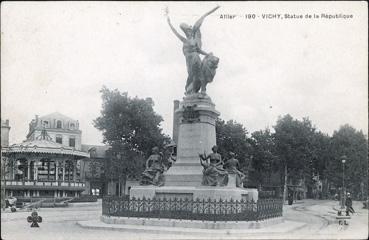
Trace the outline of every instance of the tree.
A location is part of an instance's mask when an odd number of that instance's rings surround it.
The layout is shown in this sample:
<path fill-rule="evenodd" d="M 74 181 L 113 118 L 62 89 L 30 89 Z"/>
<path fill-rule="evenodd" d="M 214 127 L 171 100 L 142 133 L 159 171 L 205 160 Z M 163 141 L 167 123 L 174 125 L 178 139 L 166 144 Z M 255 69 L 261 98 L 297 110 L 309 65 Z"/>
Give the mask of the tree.
<path fill-rule="evenodd" d="M 343 166 L 341 160 L 342 156 L 346 155 L 345 172 L 345 184 L 347 189 L 351 192 L 354 197 L 362 197 L 367 195 L 368 183 L 367 181 L 368 177 L 368 141 L 362 131 L 358 131 L 349 125 L 347 124 L 340 127 L 339 130 L 334 132 L 332 138 L 332 156 L 327 167 L 327 175 L 329 180 L 336 188 L 340 188 L 342 185 L 342 168 Z"/>
<path fill-rule="evenodd" d="M 229 152 L 234 152 L 238 160 L 239 160 L 241 168 L 245 173 L 248 169 L 250 155 L 250 151 L 251 147 L 248 141 L 247 134 L 248 134 L 247 130 L 243 126 L 243 125 L 232 120 L 226 122 L 222 119 L 218 118 L 216 122 L 216 141 L 219 148 L 219 152 L 222 156 L 222 157 L 227 159 L 229 156 Z"/>
<path fill-rule="evenodd" d="M 105 87 L 101 89 L 103 104 L 102 105 L 101 116 L 94 120 L 94 126 L 103 132 L 103 142 L 108 144 L 112 147 L 109 166 L 106 169 L 106 174 L 111 178 L 118 178 L 119 185 L 122 180 L 125 187 L 126 180 L 129 175 L 138 176 L 142 171 L 142 163 L 147 156 L 151 153 L 151 149 L 155 146 L 161 148 L 169 141 L 169 137 L 163 134 L 160 124 L 164 119 L 153 110 L 154 103 L 151 98 L 141 99 L 137 97 L 133 98 L 129 97 L 127 92 L 120 93 L 117 89 L 111 91 Z"/>
<path fill-rule="evenodd" d="M 327 177 L 327 171 L 326 171 L 328 163 L 332 156 L 331 137 L 328 135 L 319 131 L 314 133 L 312 140 L 312 150 L 314 158 L 312 159 L 310 173 L 312 177 L 319 177 L 323 184 L 320 190 L 323 194 L 322 197 L 328 197 L 329 183 Z M 311 183 L 314 184 L 315 182 L 315 178 L 313 178 Z"/>
<path fill-rule="evenodd" d="M 250 140 L 252 148 L 252 166 L 255 171 L 255 176 L 257 177 L 256 181 L 260 184 L 264 184 L 271 185 L 271 175 L 274 169 L 276 169 L 276 165 L 275 144 L 274 139 L 269 129 L 264 130 L 256 131 L 251 134 L 251 140 Z"/>
<path fill-rule="evenodd" d="M 301 176 L 305 176 L 308 175 L 309 180 L 311 176 L 311 167 L 313 162 L 316 157 L 312 147 L 312 143 L 315 130 L 311 122 L 308 118 L 305 118 L 301 121 L 293 119 L 290 115 L 286 115 L 278 119 L 276 126 L 274 126 L 275 132 L 274 136 L 276 147 L 276 153 L 279 159 L 280 163 L 284 170 L 284 199 L 285 201 L 287 190 L 287 181 L 289 177 L 291 183 L 296 183 L 301 180 Z M 308 190 L 309 192 L 309 185 Z"/>

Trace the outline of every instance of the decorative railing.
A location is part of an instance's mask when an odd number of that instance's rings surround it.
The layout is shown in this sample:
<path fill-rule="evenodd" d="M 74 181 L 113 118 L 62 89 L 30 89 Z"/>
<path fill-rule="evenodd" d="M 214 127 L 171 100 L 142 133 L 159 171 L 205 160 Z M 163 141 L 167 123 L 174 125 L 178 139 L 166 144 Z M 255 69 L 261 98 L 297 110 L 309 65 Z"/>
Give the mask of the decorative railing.
<path fill-rule="evenodd" d="M 85 187 L 85 183 L 83 182 L 75 182 L 71 181 L 71 182 L 66 181 L 62 181 L 42 180 L 38 180 L 40 181 L 32 180 L 26 180 L 22 181 L 12 180 L 2 180 L 1 183 L 2 185 L 13 186 L 52 186 L 71 187 Z"/>
<path fill-rule="evenodd" d="M 102 214 L 108 216 L 147 218 L 156 218 L 198 220 L 205 221 L 259 221 L 282 216 L 283 206 L 282 199 L 263 199 L 256 201 L 244 201 L 246 200 L 237 201 L 211 200 L 165 199 L 134 199 L 136 198 L 129 199 L 113 196 L 104 196 L 102 203 Z"/>

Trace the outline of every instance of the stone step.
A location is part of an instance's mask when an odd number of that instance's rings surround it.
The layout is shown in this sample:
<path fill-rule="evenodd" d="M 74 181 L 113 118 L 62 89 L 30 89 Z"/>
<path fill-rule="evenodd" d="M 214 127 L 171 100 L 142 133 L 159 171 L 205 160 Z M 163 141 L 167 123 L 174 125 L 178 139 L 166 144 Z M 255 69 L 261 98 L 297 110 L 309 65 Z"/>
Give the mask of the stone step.
<path fill-rule="evenodd" d="M 165 186 L 200 186 L 202 181 L 202 174 L 187 174 L 181 173 L 183 174 L 175 174 L 165 175 Z"/>

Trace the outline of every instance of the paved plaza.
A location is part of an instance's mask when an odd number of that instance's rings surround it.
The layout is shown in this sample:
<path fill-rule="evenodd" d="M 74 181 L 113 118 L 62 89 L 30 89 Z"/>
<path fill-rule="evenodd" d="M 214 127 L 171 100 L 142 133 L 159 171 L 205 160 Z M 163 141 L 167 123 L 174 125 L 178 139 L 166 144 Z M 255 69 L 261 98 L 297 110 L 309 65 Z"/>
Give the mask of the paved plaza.
<path fill-rule="evenodd" d="M 186 229 L 178 229 L 174 233 L 173 229 L 168 229 L 157 227 L 151 227 L 135 226 L 107 226 L 98 220 L 101 214 L 101 201 L 94 203 L 86 203 L 72 204 L 67 208 L 46 208 L 39 210 L 39 214 L 44 219 L 39 228 L 30 228 L 30 224 L 25 219 L 32 213 L 29 211 L 19 211 L 12 213 L 7 210 L 1 214 L 1 237 L 6 240 L 25 239 L 49 240 L 84 239 L 189 239 L 303 239 L 365 239 L 368 235 L 368 210 L 362 208 L 361 202 L 354 202 L 354 207 L 356 212 L 352 217 L 348 226 L 339 226 L 335 218 L 336 211 L 333 209 L 337 206 L 337 202 L 320 200 L 303 200 L 291 206 L 284 204 L 284 222 L 263 228 L 257 229 L 233 230 L 220 234 L 213 230 L 205 231 Z"/>

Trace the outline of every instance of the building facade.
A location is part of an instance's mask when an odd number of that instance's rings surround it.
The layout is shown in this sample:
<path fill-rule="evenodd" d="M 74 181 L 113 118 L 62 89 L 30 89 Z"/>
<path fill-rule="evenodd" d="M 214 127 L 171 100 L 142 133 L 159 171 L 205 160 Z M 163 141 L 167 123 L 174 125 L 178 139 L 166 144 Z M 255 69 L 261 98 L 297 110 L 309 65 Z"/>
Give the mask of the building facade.
<path fill-rule="evenodd" d="M 9 121 L 2 121 L 2 137 L 1 135 L 2 147 L 1 151 L 2 159 L 2 177 L 1 181 L 2 189 L 5 196 L 30 197 L 78 197 L 86 188 L 84 180 L 81 177 L 80 161 L 84 160 L 89 158 L 89 153 L 81 151 L 81 134 L 78 121 L 72 119 L 59 113 L 54 113 L 41 117 L 36 116 L 29 124 L 29 130 L 26 140 L 20 143 L 9 145 Z"/>
<path fill-rule="evenodd" d="M 82 152 L 70 147 L 66 147 L 58 143 L 55 143 L 50 136 L 48 136 L 47 131 L 43 130 L 34 140 L 28 139 L 21 143 L 11 145 L 7 148 L 2 150 L 2 154 L 5 158 L 5 165 L 4 178 L 2 181 L 2 187 L 5 188 L 5 196 L 30 197 L 78 197 L 85 188 L 85 184 L 79 176 L 79 172 L 77 165 L 78 160 L 90 157 L 88 153 Z"/>
<path fill-rule="evenodd" d="M 86 188 L 83 194 L 87 194 L 100 196 L 109 195 L 114 195 L 118 196 L 129 195 L 129 191 L 131 187 L 139 185 L 139 177 L 134 178 L 131 176 L 123 182 L 112 176 L 111 176 L 107 170 L 111 168 L 112 154 L 112 150 L 110 146 L 94 145 L 90 145 L 82 144 L 82 151 L 88 152 L 90 155 L 90 159 L 81 162 L 82 176 L 86 184 Z"/>
<path fill-rule="evenodd" d="M 41 197 L 52 197 L 56 198 L 67 197 L 79 197 L 81 194 L 103 196 L 104 195 L 127 195 L 131 186 L 139 185 L 138 179 L 129 178 L 123 184 L 116 179 L 112 178 L 106 170 L 110 167 L 111 157 L 111 147 L 102 145 L 90 145 L 81 143 L 82 136 L 82 132 L 79 128 L 79 121 L 71 118 L 60 113 L 55 112 L 41 117 L 37 115 L 29 124 L 29 129 L 26 140 L 20 143 L 9 145 L 9 121 L 1 121 L 2 125 L 1 138 L 2 148 L 1 152 L 2 158 L 2 192 L 4 196 L 15 196 L 18 198 Z"/>
<path fill-rule="evenodd" d="M 107 158 L 107 151 L 111 148 L 108 146 L 92 145 L 82 144 L 82 150 L 90 154 L 90 159 L 81 162 L 82 176 L 86 184 L 86 188 L 83 194 L 102 196 L 107 194 L 107 188 L 105 180 L 104 169 Z"/>
<path fill-rule="evenodd" d="M 66 116 L 57 112 L 40 117 L 37 114 L 35 117 L 29 124 L 29 131 L 27 135 L 27 139 L 34 140 L 36 136 L 39 136 L 42 130 L 45 129 L 47 130 L 48 134 L 54 142 L 61 144 L 65 146 L 74 148 L 77 150 L 81 150 L 81 137 L 82 133 L 79 129 L 79 121 Z"/>

